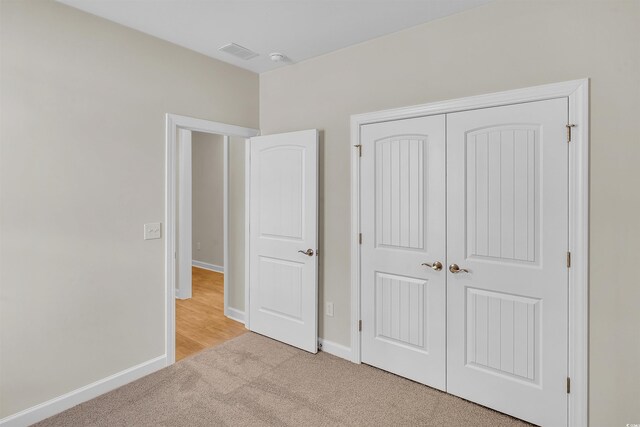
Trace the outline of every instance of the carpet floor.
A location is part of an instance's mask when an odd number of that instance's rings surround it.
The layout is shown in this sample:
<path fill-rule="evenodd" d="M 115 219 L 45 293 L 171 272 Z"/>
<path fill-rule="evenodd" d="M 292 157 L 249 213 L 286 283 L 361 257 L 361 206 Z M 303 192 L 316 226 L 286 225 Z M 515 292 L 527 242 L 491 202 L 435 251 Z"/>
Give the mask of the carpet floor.
<path fill-rule="evenodd" d="M 358 365 L 322 352 L 313 355 L 253 333 L 248 333 L 185 359 L 171 366 L 38 423 L 39 427 L 62 426 L 239 426 L 262 425 L 285 426 L 450 426 L 529 426 L 525 422 L 366 365 Z"/>

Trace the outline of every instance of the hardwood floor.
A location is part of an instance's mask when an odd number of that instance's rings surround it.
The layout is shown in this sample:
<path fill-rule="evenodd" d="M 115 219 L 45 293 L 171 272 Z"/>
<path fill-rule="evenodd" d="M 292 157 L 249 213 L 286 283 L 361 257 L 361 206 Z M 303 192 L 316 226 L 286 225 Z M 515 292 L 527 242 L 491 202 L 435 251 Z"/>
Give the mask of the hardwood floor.
<path fill-rule="evenodd" d="M 213 271 L 192 267 L 192 298 L 185 300 L 176 300 L 176 361 L 198 352 L 206 348 L 211 347 L 248 332 L 243 325 L 224 316 L 224 275 Z"/>

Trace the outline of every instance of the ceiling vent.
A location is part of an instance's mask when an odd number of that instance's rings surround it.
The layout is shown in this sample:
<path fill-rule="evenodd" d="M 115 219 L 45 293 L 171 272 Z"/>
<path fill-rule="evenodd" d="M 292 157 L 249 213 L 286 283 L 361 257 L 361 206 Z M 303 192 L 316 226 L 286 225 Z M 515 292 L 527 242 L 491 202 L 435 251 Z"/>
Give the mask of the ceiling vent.
<path fill-rule="evenodd" d="M 219 50 L 230 54 L 244 60 L 248 60 L 253 58 L 259 56 L 259 54 L 239 45 L 234 43 L 230 43 L 219 48 Z"/>

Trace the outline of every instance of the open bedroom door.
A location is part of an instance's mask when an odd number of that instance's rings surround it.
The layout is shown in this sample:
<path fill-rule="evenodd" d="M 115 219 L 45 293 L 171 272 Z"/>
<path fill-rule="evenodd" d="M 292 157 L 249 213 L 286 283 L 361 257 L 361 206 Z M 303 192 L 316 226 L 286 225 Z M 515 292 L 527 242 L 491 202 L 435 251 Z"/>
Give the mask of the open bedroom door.
<path fill-rule="evenodd" d="M 313 353 L 317 353 L 318 261 L 318 130 L 306 130 L 291 133 L 253 137 L 250 141 L 250 219 L 249 232 L 250 254 L 249 304 L 250 330 Z"/>

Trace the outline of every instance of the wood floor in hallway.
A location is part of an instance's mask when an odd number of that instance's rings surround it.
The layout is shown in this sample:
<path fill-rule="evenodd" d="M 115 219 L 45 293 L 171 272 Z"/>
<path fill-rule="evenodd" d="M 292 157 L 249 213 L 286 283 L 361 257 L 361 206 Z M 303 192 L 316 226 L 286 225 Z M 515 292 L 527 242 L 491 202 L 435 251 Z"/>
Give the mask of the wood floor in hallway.
<path fill-rule="evenodd" d="M 227 318 L 224 314 L 224 275 L 219 273 L 195 267 L 192 267 L 192 299 L 176 300 L 176 361 L 196 353 L 202 350 L 216 345 L 243 334 L 247 331 L 243 324 Z"/>

